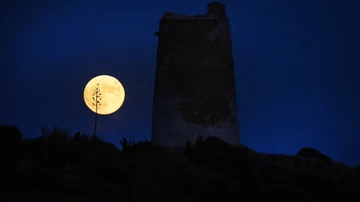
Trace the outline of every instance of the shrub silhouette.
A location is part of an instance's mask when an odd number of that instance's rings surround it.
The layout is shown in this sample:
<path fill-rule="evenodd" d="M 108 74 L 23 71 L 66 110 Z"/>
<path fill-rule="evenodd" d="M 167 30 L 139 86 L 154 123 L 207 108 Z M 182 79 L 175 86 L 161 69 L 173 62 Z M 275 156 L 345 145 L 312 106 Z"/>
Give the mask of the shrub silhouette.
<path fill-rule="evenodd" d="M 249 150 L 237 148 L 227 143 L 218 137 L 211 136 L 200 142 L 198 142 L 194 145 L 188 145 L 185 150 L 185 154 L 191 158 L 196 159 L 196 162 L 206 165 L 210 167 L 215 168 L 221 171 L 227 172 L 231 172 L 232 168 L 245 170 L 251 164 L 251 158 L 249 154 Z"/>
<path fill-rule="evenodd" d="M 126 167 L 121 157 L 121 153 L 117 147 L 110 143 L 103 141 L 103 138 L 95 135 L 89 136 L 78 132 L 73 135 L 69 135 L 69 131 L 59 127 L 55 126 L 50 130 L 49 130 L 42 126 L 42 133 L 40 137 L 33 139 L 28 139 L 24 140 L 24 150 L 23 155 L 33 163 L 38 166 L 56 169 L 56 170 L 65 168 L 65 166 L 76 169 L 82 170 L 86 170 L 103 180 L 119 184 L 124 183 L 128 183 L 124 178 Z"/>
<path fill-rule="evenodd" d="M 22 136 L 21 132 L 18 128 L 17 126 L 9 125 L 0 125 L 1 144 L 1 148 L 5 153 L 6 151 L 7 157 L 10 159 L 8 160 L 13 159 L 19 156 L 22 149 Z"/>
<path fill-rule="evenodd" d="M 127 139 L 123 137 L 121 141 L 120 139 L 120 143 L 123 149 L 122 150 L 123 152 L 128 153 L 134 153 L 132 154 L 139 153 L 150 153 L 148 152 L 155 153 L 161 153 L 165 151 L 163 147 L 155 145 L 154 145 L 149 141 L 148 140 L 135 142 L 136 141 L 132 139 L 128 140 Z"/>
<path fill-rule="evenodd" d="M 198 145 L 201 145 L 203 142 L 203 138 L 199 132 L 199 135 L 196 139 L 196 143 L 194 144 Z"/>
<path fill-rule="evenodd" d="M 307 147 L 305 147 L 300 150 L 299 151 L 296 155 L 298 156 L 314 158 L 321 160 L 330 164 L 332 164 L 332 159 L 319 151 L 313 148 Z"/>
<path fill-rule="evenodd" d="M 190 141 L 191 140 L 187 140 L 185 145 L 184 154 L 184 155 L 189 156 L 193 155 L 192 154 L 192 150 L 193 146 Z"/>
<path fill-rule="evenodd" d="M 130 140 L 128 140 L 124 137 L 120 140 L 120 144 L 122 147 L 122 151 L 125 152 L 129 152 L 131 151 L 134 144 L 135 144 L 135 140 L 130 138 Z"/>
<path fill-rule="evenodd" d="M 151 142 L 147 140 L 143 141 L 140 141 L 136 143 L 132 146 L 132 148 L 135 153 L 140 152 L 149 152 L 153 150 L 153 146 Z"/>
<path fill-rule="evenodd" d="M 201 166 L 214 171 L 215 172 L 230 177 L 234 186 L 240 188 L 238 189 L 247 190 L 256 187 L 256 184 L 254 180 L 253 168 L 254 164 L 253 159 L 250 154 L 250 149 L 243 148 L 239 148 L 231 145 L 227 143 L 218 137 L 211 136 L 199 143 L 185 147 L 184 153 L 189 159 L 192 164 Z"/>
<path fill-rule="evenodd" d="M 95 159 L 99 161 L 104 158 L 111 155 L 111 151 L 115 151 L 114 147 L 117 149 L 114 145 L 104 143 L 103 138 L 94 135 L 90 136 L 85 135 L 78 132 L 73 136 L 69 135 L 69 130 L 55 126 L 50 130 L 44 127 L 40 127 L 42 132 L 41 136 L 35 139 L 29 139 L 24 141 L 24 148 L 26 151 L 26 155 L 32 160 L 38 163 L 45 164 L 51 167 L 63 167 L 67 164 L 71 164 L 79 167 L 90 166 L 94 167 L 97 163 Z M 110 149 L 105 149 L 110 147 Z"/>
<path fill-rule="evenodd" d="M 35 139 L 29 139 L 24 142 L 24 148 L 26 151 L 26 155 L 35 162 L 48 165 L 50 167 L 61 167 L 65 165 L 67 159 L 71 159 L 71 154 L 73 150 L 71 143 L 71 138 L 69 135 L 69 131 L 54 125 L 52 131 L 42 126 L 40 131 L 42 131 L 41 136 Z"/>
<path fill-rule="evenodd" d="M 267 193 L 269 200 L 275 198 L 279 201 L 288 201 L 288 195 L 284 194 L 290 189 L 294 191 L 290 196 L 298 197 L 297 194 L 305 191 L 316 192 L 314 196 L 322 197 L 322 192 L 316 193 L 317 189 L 321 187 L 332 193 L 336 193 L 336 186 L 332 185 L 332 181 L 310 175 L 304 172 L 298 173 L 289 172 L 284 166 L 275 164 L 256 164 L 259 159 L 253 156 L 252 150 L 245 147 L 239 147 L 231 145 L 216 137 L 203 138 L 199 136 L 193 144 L 188 140 L 185 146 L 183 157 L 177 150 L 168 152 L 167 148 L 152 145 L 150 141 L 141 141 L 137 142 L 123 138 L 119 141 L 124 150 L 122 152 L 114 145 L 105 141 L 100 136 L 89 136 L 78 132 L 73 135 L 69 135 L 69 131 L 55 126 L 50 130 L 42 128 L 42 135 L 35 139 L 26 139 L 21 141 L 21 134 L 19 130 L 11 126 L 0 127 L 0 132 L 7 141 L 16 143 L 23 142 L 22 157 L 31 159 L 31 164 L 35 164 L 39 169 L 29 170 L 29 181 L 23 189 L 27 189 L 33 184 L 34 178 L 41 178 L 44 167 L 54 167 L 54 173 L 64 176 L 69 174 L 61 169 L 64 165 L 75 168 L 75 172 L 70 171 L 70 175 L 75 174 L 88 179 L 87 174 L 83 170 L 90 171 L 99 182 L 109 182 L 117 189 L 123 191 L 127 201 L 180 201 L 229 200 L 238 196 L 240 190 L 242 197 L 262 197 L 259 193 Z M 179 157 L 183 159 L 185 155 L 186 161 L 178 161 Z M 297 155 L 306 155 L 303 150 Z M 44 186 L 53 186 L 50 182 Z M 262 167 L 254 169 L 254 165 Z M 360 179 L 358 172 L 356 179 Z M 19 182 L 26 181 L 22 178 Z M 4 147 L 8 143 L 3 142 Z M 84 180 L 84 184 L 89 181 Z M 356 188 L 360 187 L 357 183 Z"/>
<path fill-rule="evenodd" d="M 103 137 L 100 137 L 96 135 L 92 135 L 88 142 L 90 144 L 94 146 L 97 146 L 102 144 L 103 142 Z"/>
<path fill-rule="evenodd" d="M 73 143 L 79 147 L 83 147 L 83 146 L 88 144 L 89 142 L 89 136 L 88 136 L 84 134 L 81 134 L 80 136 L 80 132 L 78 132 L 74 135 L 73 139 Z"/>

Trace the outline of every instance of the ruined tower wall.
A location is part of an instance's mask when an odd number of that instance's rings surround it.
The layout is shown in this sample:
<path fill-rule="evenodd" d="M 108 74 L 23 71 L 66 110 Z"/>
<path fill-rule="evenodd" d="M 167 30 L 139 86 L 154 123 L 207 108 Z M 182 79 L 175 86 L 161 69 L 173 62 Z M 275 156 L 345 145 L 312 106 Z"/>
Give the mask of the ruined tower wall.
<path fill-rule="evenodd" d="M 187 139 L 193 142 L 200 133 L 204 138 L 210 136 L 217 136 L 232 144 L 238 144 L 240 140 L 238 130 L 237 110 L 233 63 L 229 22 L 225 13 L 225 6 L 220 3 L 209 3 L 207 15 L 195 16 L 178 15 L 166 12 L 160 22 L 160 30 L 155 34 L 159 37 L 158 42 L 154 97 L 152 135 L 152 142 L 157 145 L 170 146 L 184 146 Z"/>

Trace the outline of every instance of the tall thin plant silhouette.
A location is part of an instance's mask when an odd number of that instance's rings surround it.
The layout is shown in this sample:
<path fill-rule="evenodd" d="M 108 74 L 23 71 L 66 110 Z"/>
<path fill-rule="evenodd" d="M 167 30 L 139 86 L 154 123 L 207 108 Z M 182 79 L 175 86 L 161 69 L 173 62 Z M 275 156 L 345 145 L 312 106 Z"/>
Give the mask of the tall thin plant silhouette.
<path fill-rule="evenodd" d="M 92 104 L 95 109 L 95 119 L 94 132 L 93 136 L 96 136 L 97 128 L 97 122 L 98 110 L 101 106 L 101 94 L 102 96 L 99 85 L 101 84 L 97 83 L 96 87 L 92 96 L 92 102 L 93 100 Z"/>

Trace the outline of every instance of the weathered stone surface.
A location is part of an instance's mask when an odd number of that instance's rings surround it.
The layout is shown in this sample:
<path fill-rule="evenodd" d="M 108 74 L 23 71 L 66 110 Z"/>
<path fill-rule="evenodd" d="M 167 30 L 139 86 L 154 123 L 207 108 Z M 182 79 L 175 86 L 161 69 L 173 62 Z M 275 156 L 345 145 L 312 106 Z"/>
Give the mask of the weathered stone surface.
<path fill-rule="evenodd" d="M 194 141 L 199 134 L 205 137 L 212 136 L 217 136 L 230 143 L 238 145 L 239 141 L 235 85 L 231 41 L 229 23 L 225 13 L 225 6 L 220 3 L 213 3 L 208 5 L 208 14 L 200 16 L 189 16 L 170 13 L 165 13 L 160 22 L 160 30 L 156 33 L 159 37 L 157 57 L 157 63 L 155 83 L 153 120 L 153 136 L 152 141 L 156 144 L 167 146 L 175 146 L 184 145 L 186 140 Z"/>

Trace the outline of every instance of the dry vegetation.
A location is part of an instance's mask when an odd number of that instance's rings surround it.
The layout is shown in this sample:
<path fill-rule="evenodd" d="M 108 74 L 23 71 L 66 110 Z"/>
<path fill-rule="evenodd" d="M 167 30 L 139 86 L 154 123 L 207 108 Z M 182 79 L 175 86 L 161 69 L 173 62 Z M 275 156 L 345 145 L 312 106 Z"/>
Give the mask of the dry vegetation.
<path fill-rule="evenodd" d="M 104 141 L 99 137 L 86 135 L 78 133 L 70 135 L 67 130 L 57 127 L 49 131 L 43 128 L 41 136 L 35 139 L 23 139 L 20 131 L 14 126 L 0 126 L 1 142 L 6 164 L 9 169 L 7 174 L 9 193 L 17 193 L 2 196 L 12 197 L 9 201 L 123 201 L 175 201 L 236 200 L 242 197 L 251 197 L 251 201 L 267 197 L 267 201 L 324 201 L 332 197 L 356 197 L 357 183 L 346 178 L 334 181 L 329 178 L 320 178 L 302 173 L 292 173 L 281 165 L 273 164 L 264 164 L 260 168 L 252 150 L 244 147 L 233 147 L 215 137 L 211 137 L 205 140 L 199 137 L 195 144 L 186 143 L 183 149 L 177 150 L 154 146 L 149 142 L 135 142 L 122 138 L 119 142 L 122 146 L 122 152 L 114 145 Z"/>

